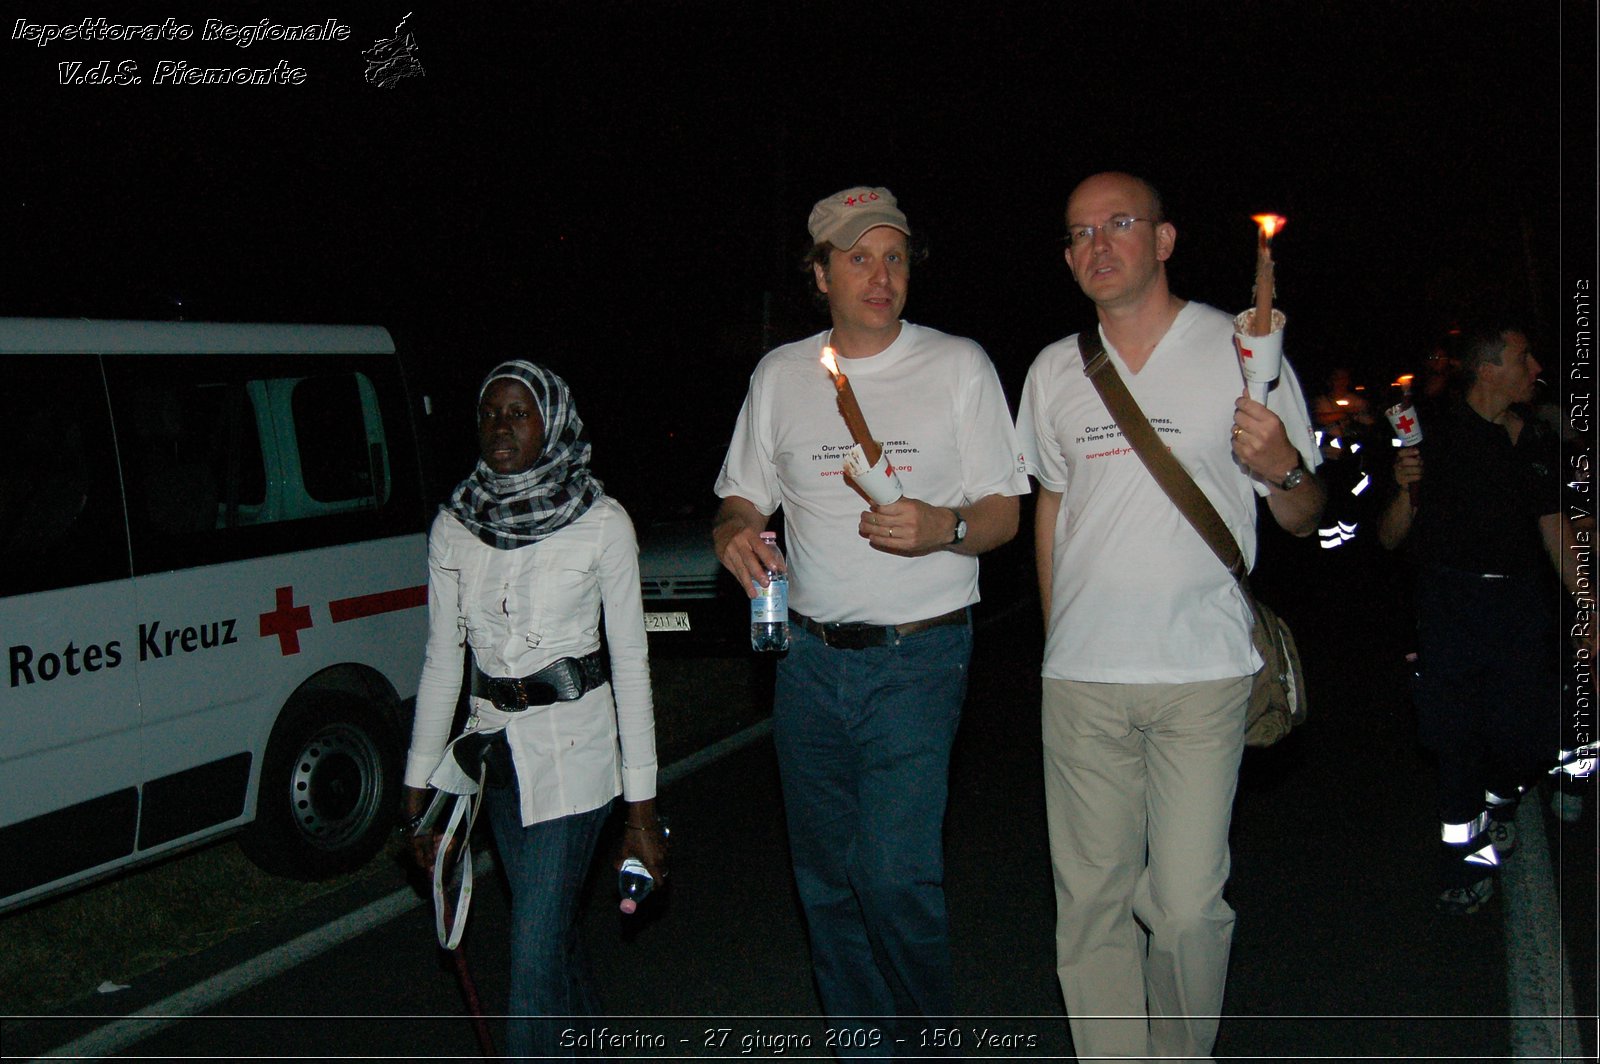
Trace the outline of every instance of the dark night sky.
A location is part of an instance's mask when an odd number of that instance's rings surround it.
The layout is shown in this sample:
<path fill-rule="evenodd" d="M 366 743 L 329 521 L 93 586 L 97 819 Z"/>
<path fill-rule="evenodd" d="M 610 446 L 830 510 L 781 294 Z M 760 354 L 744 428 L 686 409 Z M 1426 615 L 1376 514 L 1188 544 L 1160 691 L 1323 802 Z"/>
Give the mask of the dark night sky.
<path fill-rule="evenodd" d="M 118 19 L 302 23 L 334 18 L 353 27 L 348 43 L 56 43 L 44 48 L 4 39 L 8 120 L 0 176 L 0 313 L 164 317 L 179 295 L 190 318 L 381 322 L 451 385 L 475 380 L 502 353 L 533 354 L 570 377 L 597 436 L 597 465 L 626 484 L 666 457 L 703 480 L 704 493 L 764 337 L 776 344 L 818 329 L 796 268 L 811 202 L 850 183 L 888 184 L 932 249 L 914 277 L 907 316 L 983 342 L 1014 394 L 1035 352 L 1090 316 L 1060 259 L 1061 209 L 1073 184 L 1098 168 L 1131 168 L 1161 186 L 1180 237 L 1172 268 L 1177 292 L 1238 311 L 1250 300 L 1254 212 L 1271 209 L 1290 219 L 1277 245 L 1289 354 L 1309 379 L 1342 362 L 1376 385 L 1417 359 L 1453 315 L 1492 292 L 1556 344 L 1569 278 L 1594 274 L 1594 5 L 1523 0 L 991 4 L 636 2 L 211 3 L 127 4 L 21 3 L 8 14 L 36 22 Z M 148 81 L 162 58 L 209 66 L 299 64 L 310 76 L 301 86 L 155 86 Z M 383 91 L 364 82 L 360 53 L 410 12 L 424 74 Z M 137 61 L 144 85 L 58 86 L 57 62 Z"/>

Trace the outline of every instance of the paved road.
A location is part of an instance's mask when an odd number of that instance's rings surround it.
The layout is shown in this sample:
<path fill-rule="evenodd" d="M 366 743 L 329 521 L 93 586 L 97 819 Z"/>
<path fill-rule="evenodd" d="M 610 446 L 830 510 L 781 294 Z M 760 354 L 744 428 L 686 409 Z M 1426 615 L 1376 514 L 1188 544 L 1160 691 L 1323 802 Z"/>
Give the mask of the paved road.
<path fill-rule="evenodd" d="M 1236 811 L 1230 901 L 1240 913 L 1217 1057 L 1279 1060 L 1415 1058 L 1482 1061 L 1526 1051 L 1529 1022 L 1553 1037 L 1581 1029 L 1585 1044 L 1566 1051 L 1594 1053 L 1594 817 L 1550 835 L 1566 915 L 1567 966 L 1579 993 L 1563 1007 L 1590 1018 L 1565 1025 L 1509 1016 L 1508 966 L 1518 954 L 1518 921 L 1508 950 L 1506 910 L 1500 900 L 1475 919 L 1453 920 L 1434 915 L 1428 874 L 1434 843 L 1429 768 L 1414 745 L 1398 660 L 1382 644 L 1384 627 L 1307 609 L 1283 602 L 1307 647 L 1316 717 L 1283 746 L 1249 754 Z M 662 799 L 675 824 L 675 877 L 646 920 L 622 921 L 607 876 L 594 877 L 584 927 L 611 1019 L 575 1025 L 576 1037 L 612 1035 L 664 1040 L 664 1047 L 620 1050 L 620 1058 L 826 1058 L 789 872 L 772 746 L 764 739 L 668 787 Z M 1042 804 L 1034 627 L 1016 615 L 981 628 L 972 686 L 954 759 L 948 835 L 948 882 L 960 1020 L 953 1028 L 969 1058 L 1046 1059 L 1071 1055 L 1052 959 L 1053 908 Z M 472 1057 L 477 1051 L 452 972 L 432 947 L 431 916 L 418 908 L 195 1016 L 161 1028 L 125 1052 L 146 1058 L 283 1056 L 379 1058 Z M 479 992 L 490 1011 L 503 1007 L 505 897 L 490 884 L 477 892 L 468 946 Z M 32 1024 L 6 1052 L 36 1053 L 79 1036 L 88 1022 Z M 166 976 L 169 987 L 237 962 L 251 946 L 243 940 Z M 331 915 L 324 910 L 272 931 L 279 941 Z"/>

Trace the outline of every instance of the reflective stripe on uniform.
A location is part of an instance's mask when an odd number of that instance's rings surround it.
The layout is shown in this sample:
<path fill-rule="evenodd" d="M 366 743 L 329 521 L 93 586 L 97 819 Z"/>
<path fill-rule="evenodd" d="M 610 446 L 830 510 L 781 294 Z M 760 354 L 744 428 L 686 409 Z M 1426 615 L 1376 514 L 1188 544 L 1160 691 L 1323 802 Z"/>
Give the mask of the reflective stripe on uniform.
<path fill-rule="evenodd" d="M 1483 836 L 1487 829 L 1489 818 L 1486 810 L 1468 823 L 1442 823 L 1441 839 L 1447 845 L 1461 847 L 1469 846 Z M 1464 862 L 1497 868 L 1499 864 L 1498 856 L 1492 845 L 1486 842 L 1481 848 L 1463 857 Z"/>

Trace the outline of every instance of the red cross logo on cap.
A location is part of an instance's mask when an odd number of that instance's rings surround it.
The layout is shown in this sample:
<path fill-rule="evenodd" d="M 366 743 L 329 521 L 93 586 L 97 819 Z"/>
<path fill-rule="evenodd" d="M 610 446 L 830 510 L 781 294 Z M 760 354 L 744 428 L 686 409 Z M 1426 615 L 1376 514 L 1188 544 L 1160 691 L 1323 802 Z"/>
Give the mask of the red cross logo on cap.
<path fill-rule="evenodd" d="M 276 588 L 276 610 L 259 615 L 259 634 L 263 637 L 275 635 L 279 638 L 281 655 L 286 656 L 300 653 L 298 630 L 313 627 L 309 606 L 294 606 L 292 586 Z"/>

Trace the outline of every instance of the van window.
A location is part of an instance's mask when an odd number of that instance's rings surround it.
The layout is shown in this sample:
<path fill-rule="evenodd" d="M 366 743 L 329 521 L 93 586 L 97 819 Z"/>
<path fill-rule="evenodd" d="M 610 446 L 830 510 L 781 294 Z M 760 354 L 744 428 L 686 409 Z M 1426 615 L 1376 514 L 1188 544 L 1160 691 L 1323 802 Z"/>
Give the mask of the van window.
<path fill-rule="evenodd" d="M 392 441 L 409 439 L 403 386 L 392 366 L 363 357 L 258 355 L 247 360 L 224 357 L 150 356 L 112 360 L 108 366 L 113 414 L 128 486 L 132 564 L 136 575 L 358 541 L 383 533 L 400 534 L 413 529 L 419 500 L 415 466 L 396 461 L 410 452 L 392 453 Z"/>
<path fill-rule="evenodd" d="M 215 527 L 231 528 L 240 525 L 240 512 L 258 513 L 266 501 L 266 476 L 261 444 L 261 429 L 254 406 L 244 383 L 206 384 L 194 389 L 193 397 L 211 427 L 212 477 L 219 489 L 219 511 Z"/>
<path fill-rule="evenodd" d="M 205 532 L 239 525 L 241 510 L 257 512 L 265 501 L 265 476 L 257 420 L 243 384 L 200 382 L 143 384 L 131 390 L 125 403 L 119 401 L 118 420 L 134 524 L 144 532 L 162 536 Z"/>
<path fill-rule="evenodd" d="M 128 548 L 103 382 L 97 360 L 91 356 L 7 357 L 5 389 L 0 389 L 0 562 L 0 597 L 124 578 L 128 576 Z"/>
<path fill-rule="evenodd" d="M 375 477 L 357 376 L 347 375 L 313 377 L 295 383 L 291 403 L 304 485 L 311 499 L 321 502 L 363 500 L 375 505 L 382 504 L 373 487 L 382 480 Z"/>

